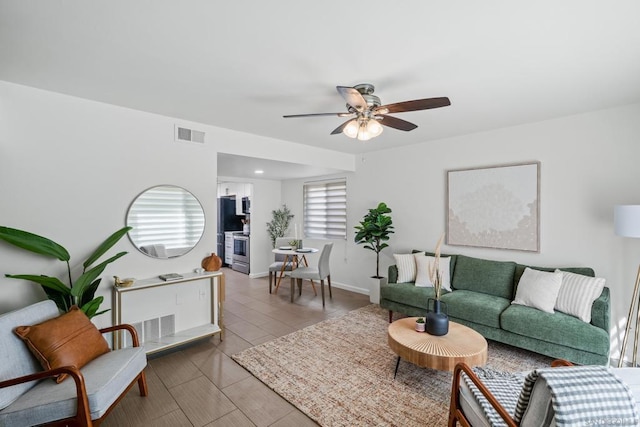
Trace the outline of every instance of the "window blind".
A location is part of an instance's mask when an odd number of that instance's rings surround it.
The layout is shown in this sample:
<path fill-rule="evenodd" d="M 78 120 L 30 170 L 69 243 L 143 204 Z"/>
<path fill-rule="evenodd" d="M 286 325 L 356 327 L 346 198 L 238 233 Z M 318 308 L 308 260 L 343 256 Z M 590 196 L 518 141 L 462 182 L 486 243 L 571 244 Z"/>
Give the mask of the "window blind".
<path fill-rule="evenodd" d="M 150 189 L 141 195 L 131 207 L 128 215 L 127 224 L 134 228 L 129 232 L 133 241 L 139 246 L 143 246 L 155 244 L 163 244 L 167 249 L 180 248 L 190 248 L 197 244 L 202 234 L 205 220 L 201 205 L 194 196 L 178 187 L 163 186 Z"/>
<path fill-rule="evenodd" d="M 303 201 L 304 233 L 305 237 L 313 238 L 334 239 L 346 239 L 346 225 L 347 221 L 346 208 L 347 204 L 346 179 L 341 179 L 337 180 L 313 182 L 303 184 Z"/>

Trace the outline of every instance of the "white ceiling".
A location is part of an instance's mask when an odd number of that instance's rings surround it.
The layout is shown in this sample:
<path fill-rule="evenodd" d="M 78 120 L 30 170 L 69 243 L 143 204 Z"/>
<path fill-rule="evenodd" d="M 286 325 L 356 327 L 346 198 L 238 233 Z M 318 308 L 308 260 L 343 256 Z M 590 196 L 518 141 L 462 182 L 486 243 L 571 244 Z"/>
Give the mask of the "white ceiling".
<path fill-rule="evenodd" d="M 0 79 L 31 86 L 197 122 L 349 153 L 359 153 L 543 120 L 640 101 L 640 2 L 636 0 L 546 0 L 533 2 L 457 0 L 442 2 L 420 0 L 351 2 L 332 0 L 319 2 L 238 0 L 225 2 L 198 0 L 118 0 L 104 1 L 64 0 L 60 1 L 0 0 Z M 345 111 L 344 103 L 334 86 L 373 83 L 383 104 L 422 98 L 448 96 L 453 104 L 449 107 L 396 115 L 420 126 L 414 131 L 404 132 L 389 128 L 379 137 L 365 143 L 329 133 L 345 119 L 334 117 L 283 119 L 284 114 Z"/>

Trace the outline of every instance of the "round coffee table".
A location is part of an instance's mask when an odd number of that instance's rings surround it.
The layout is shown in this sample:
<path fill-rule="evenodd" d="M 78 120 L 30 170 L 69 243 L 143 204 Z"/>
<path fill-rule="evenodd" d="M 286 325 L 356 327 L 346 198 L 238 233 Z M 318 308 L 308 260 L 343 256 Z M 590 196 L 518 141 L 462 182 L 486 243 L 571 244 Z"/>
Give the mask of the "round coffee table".
<path fill-rule="evenodd" d="M 487 358 L 487 343 L 484 337 L 469 327 L 450 321 L 448 335 L 438 336 L 431 335 L 426 332 L 415 332 L 415 322 L 418 317 L 410 317 L 397 320 L 388 326 L 388 343 L 390 347 L 398 356 L 395 372 L 397 374 L 400 358 L 404 359 L 416 365 L 439 370 L 452 371 L 457 363 L 464 362 L 470 366 L 485 365 Z"/>

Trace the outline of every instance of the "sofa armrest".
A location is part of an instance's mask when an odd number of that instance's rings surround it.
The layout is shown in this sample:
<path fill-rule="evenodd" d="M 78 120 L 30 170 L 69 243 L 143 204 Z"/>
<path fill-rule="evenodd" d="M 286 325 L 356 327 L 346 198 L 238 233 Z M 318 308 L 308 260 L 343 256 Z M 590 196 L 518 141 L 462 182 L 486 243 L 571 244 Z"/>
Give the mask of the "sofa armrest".
<path fill-rule="evenodd" d="M 463 372 L 466 374 L 493 407 L 503 420 L 508 427 L 517 427 L 517 425 L 506 410 L 475 374 L 467 364 L 463 363 L 459 363 L 455 366 L 453 376 L 451 398 L 449 416 L 449 426 L 455 426 L 457 422 L 466 427 L 470 426 L 469 422 L 462 411 L 460 403 L 460 386 L 461 376 Z"/>
<path fill-rule="evenodd" d="M 396 265 L 390 265 L 388 268 L 388 283 L 397 283 L 398 272 L 397 267 Z"/>
<path fill-rule="evenodd" d="M 594 302 L 592 306 L 591 317 L 591 324 L 602 329 L 606 330 L 608 333 L 610 326 L 610 312 L 611 308 L 610 297 L 610 291 L 608 287 L 605 287 L 602 293 Z"/>
<path fill-rule="evenodd" d="M 77 400 L 77 411 L 76 415 L 73 419 L 78 426 L 91 426 L 91 416 L 90 411 L 84 378 L 80 370 L 73 366 L 67 366 L 39 372 L 7 380 L 0 382 L 0 388 L 8 387 L 27 382 L 34 381 L 56 376 L 62 374 L 66 374 L 70 376 L 75 383 Z"/>
<path fill-rule="evenodd" d="M 100 329 L 100 333 L 107 333 L 116 331 L 121 330 L 127 330 L 131 334 L 133 346 L 138 347 L 140 346 L 137 332 L 133 326 L 128 324 L 119 324 L 121 325 L 116 325 Z"/>

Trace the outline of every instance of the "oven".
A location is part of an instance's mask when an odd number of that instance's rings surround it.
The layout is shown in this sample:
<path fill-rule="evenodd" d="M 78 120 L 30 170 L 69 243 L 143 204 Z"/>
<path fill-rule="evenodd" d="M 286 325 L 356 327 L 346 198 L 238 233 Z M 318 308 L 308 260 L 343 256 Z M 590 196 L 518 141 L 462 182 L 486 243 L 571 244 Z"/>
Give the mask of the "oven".
<path fill-rule="evenodd" d="M 250 240 L 249 235 L 239 234 L 234 233 L 233 238 L 233 256 L 232 269 L 249 275 L 250 257 Z"/>

